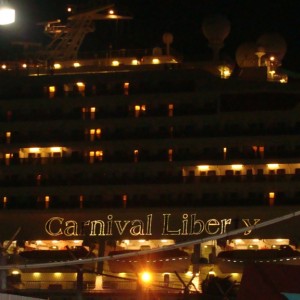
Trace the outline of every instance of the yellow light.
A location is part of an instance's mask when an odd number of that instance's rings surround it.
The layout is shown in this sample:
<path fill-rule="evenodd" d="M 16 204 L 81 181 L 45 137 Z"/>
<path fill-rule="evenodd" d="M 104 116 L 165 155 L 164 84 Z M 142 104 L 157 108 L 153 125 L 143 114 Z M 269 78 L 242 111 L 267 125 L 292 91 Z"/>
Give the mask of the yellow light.
<path fill-rule="evenodd" d="M 209 275 L 211 276 L 215 276 L 216 275 L 215 271 L 209 271 Z"/>
<path fill-rule="evenodd" d="M 137 60 L 135 59 L 131 61 L 131 64 L 134 65 L 138 65 L 141 63 Z"/>
<path fill-rule="evenodd" d="M 205 171 L 209 170 L 209 166 L 207 165 L 200 165 L 202 166 L 198 166 L 198 170 L 201 171 Z"/>
<path fill-rule="evenodd" d="M 11 24 L 15 22 L 15 10 L 11 8 L 2 6 L 0 9 L 0 25 L 7 25 Z"/>
<path fill-rule="evenodd" d="M 4 71 L 7 67 L 4 63 L 1 67 Z"/>
<path fill-rule="evenodd" d="M 62 273 L 58 272 L 54 273 L 54 276 L 57 277 L 61 277 L 62 275 Z"/>
<path fill-rule="evenodd" d="M 275 197 L 275 193 L 273 192 L 269 192 L 269 197 L 270 199 L 274 199 Z"/>
<path fill-rule="evenodd" d="M 145 272 L 141 274 L 141 278 L 142 282 L 146 284 L 150 282 L 152 278 L 151 274 L 149 272 Z"/>
<path fill-rule="evenodd" d="M 75 68 L 80 67 L 81 66 L 79 62 L 74 62 L 73 65 Z"/>
<path fill-rule="evenodd" d="M 37 272 L 34 272 L 33 275 L 35 277 L 40 277 L 41 273 Z"/>
<path fill-rule="evenodd" d="M 243 167 L 243 165 L 238 165 L 240 164 L 236 165 L 232 165 L 232 169 L 235 170 L 241 170 Z"/>
<path fill-rule="evenodd" d="M 267 164 L 267 167 L 272 170 L 277 169 L 278 169 L 279 165 L 280 164 L 274 163 L 270 164 Z"/>
<path fill-rule="evenodd" d="M 90 112 L 94 112 L 92 113 L 96 112 L 96 108 L 95 107 L 91 107 L 90 110 Z"/>
<path fill-rule="evenodd" d="M 109 13 L 111 15 L 115 14 L 114 13 L 114 10 L 109 10 L 108 14 Z"/>
<path fill-rule="evenodd" d="M 25 64 L 22 64 L 22 66 L 25 70 L 27 68 L 27 64 L 23 63 Z"/>
<path fill-rule="evenodd" d="M 49 86 L 49 91 L 50 93 L 54 93 L 55 91 L 55 86 Z"/>
<path fill-rule="evenodd" d="M 61 64 L 57 63 L 54 63 L 53 67 L 55 68 L 53 69 L 61 69 L 62 65 L 61 67 Z"/>
<path fill-rule="evenodd" d="M 16 270 L 13 270 L 12 273 L 14 275 L 20 274 L 20 271 Z"/>
<path fill-rule="evenodd" d="M 112 66 L 119 66 L 120 64 L 120 62 L 116 60 L 115 60 L 113 61 L 112 62 Z"/>
<path fill-rule="evenodd" d="M 50 150 L 52 152 L 61 152 L 62 150 L 62 148 L 60 147 L 51 147 Z"/>
<path fill-rule="evenodd" d="M 39 153 L 40 152 L 40 148 L 32 147 L 34 148 L 29 148 L 29 152 L 32 153 Z"/>
<path fill-rule="evenodd" d="M 152 60 L 152 64 L 159 64 L 160 62 L 161 61 L 157 58 L 153 58 Z"/>

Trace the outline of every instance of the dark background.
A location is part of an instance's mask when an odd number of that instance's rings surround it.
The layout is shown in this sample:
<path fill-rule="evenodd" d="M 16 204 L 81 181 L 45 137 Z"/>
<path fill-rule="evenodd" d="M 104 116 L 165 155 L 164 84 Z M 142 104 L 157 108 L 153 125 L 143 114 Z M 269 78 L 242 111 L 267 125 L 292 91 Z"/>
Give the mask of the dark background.
<path fill-rule="evenodd" d="M 177 53 L 183 56 L 185 60 L 209 59 L 212 55 L 201 29 L 203 19 L 211 14 L 220 13 L 227 16 L 231 24 L 231 31 L 225 42 L 221 55 L 225 59 L 234 59 L 237 47 L 246 41 L 255 42 L 263 33 L 276 32 L 283 36 L 287 44 L 287 52 L 283 61 L 283 67 L 300 72 L 300 60 L 299 56 L 300 44 L 300 0 L 294 0 L 205 0 L 114 0 L 115 7 L 122 12 L 133 16 L 132 21 L 97 21 L 97 31 L 88 35 L 82 46 L 82 51 L 99 51 L 108 49 L 109 45 L 114 49 L 128 48 L 135 49 L 152 48 L 158 46 L 163 47 L 162 36 L 164 32 L 171 32 L 175 38 L 171 47 Z M 9 0 L 17 11 L 16 16 L 17 20 L 15 24 L 0 28 L 0 56 L 6 57 L 11 42 L 16 40 L 40 42 L 45 46 L 50 40 L 43 32 L 43 26 L 38 26 L 36 23 L 60 18 L 65 19 L 65 7 L 71 3 L 84 7 L 91 6 L 97 4 L 104 5 L 110 1 L 82 0 Z"/>

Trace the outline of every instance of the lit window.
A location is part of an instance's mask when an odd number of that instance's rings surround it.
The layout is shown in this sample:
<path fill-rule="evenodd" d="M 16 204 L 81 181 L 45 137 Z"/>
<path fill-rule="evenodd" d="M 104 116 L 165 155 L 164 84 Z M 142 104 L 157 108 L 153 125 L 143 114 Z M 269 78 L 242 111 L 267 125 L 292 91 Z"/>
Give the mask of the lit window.
<path fill-rule="evenodd" d="M 138 161 L 138 157 L 139 151 L 138 150 L 134 150 L 134 162 L 137 162 Z"/>
<path fill-rule="evenodd" d="M 55 86 L 51 85 L 53 86 L 49 86 L 49 98 L 53 98 L 55 95 L 55 89 L 56 91 Z"/>
<path fill-rule="evenodd" d="M 85 84 L 82 82 L 77 82 L 76 84 L 78 91 L 78 93 L 82 95 L 82 96 L 86 95 L 84 94 L 85 90 Z"/>
<path fill-rule="evenodd" d="M 168 107 L 168 116 L 171 117 L 173 116 L 174 110 L 174 105 L 173 104 L 169 104 Z"/>
<path fill-rule="evenodd" d="M 94 141 L 95 137 L 95 129 L 90 129 L 90 141 Z"/>
<path fill-rule="evenodd" d="M 273 192 L 269 192 L 269 205 L 272 206 L 274 205 L 275 199 L 275 193 Z"/>
<path fill-rule="evenodd" d="M 46 209 L 49 208 L 50 197 L 49 196 L 45 196 L 45 207 Z"/>
<path fill-rule="evenodd" d="M 95 154 L 98 161 L 102 161 L 103 159 L 103 151 L 96 151 L 96 153 Z"/>
<path fill-rule="evenodd" d="M 82 195 L 79 196 L 80 208 L 83 208 L 84 196 Z"/>
<path fill-rule="evenodd" d="M 96 137 L 99 139 L 101 136 L 101 129 L 97 128 L 99 129 L 96 129 Z"/>
<path fill-rule="evenodd" d="M 95 115 L 96 109 L 95 107 L 91 107 L 90 110 L 90 119 L 93 120 L 95 119 Z"/>
<path fill-rule="evenodd" d="M 94 151 L 90 151 L 89 154 L 89 161 L 91 164 L 95 162 L 95 152 Z"/>
<path fill-rule="evenodd" d="M 129 82 L 125 82 L 123 88 L 124 86 L 124 95 L 129 95 Z"/>
<path fill-rule="evenodd" d="M 223 149 L 223 158 L 226 159 L 227 155 L 227 149 L 225 146 Z"/>
<path fill-rule="evenodd" d="M 8 143 L 8 145 L 11 141 L 11 132 L 6 132 L 6 143 Z"/>
<path fill-rule="evenodd" d="M 127 196 L 125 193 L 122 197 L 123 208 L 126 208 L 127 204 Z"/>
<path fill-rule="evenodd" d="M 169 149 L 168 152 L 168 158 L 169 162 L 172 162 L 173 160 L 173 149 Z"/>
<path fill-rule="evenodd" d="M 6 208 L 8 200 L 6 196 L 4 196 L 3 199 L 3 208 Z"/>

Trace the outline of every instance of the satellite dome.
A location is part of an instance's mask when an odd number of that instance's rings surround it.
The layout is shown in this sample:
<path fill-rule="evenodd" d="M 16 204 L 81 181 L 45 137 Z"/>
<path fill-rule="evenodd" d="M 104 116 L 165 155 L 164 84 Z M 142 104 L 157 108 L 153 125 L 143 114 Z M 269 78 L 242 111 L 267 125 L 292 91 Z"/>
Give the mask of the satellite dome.
<path fill-rule="evenodd" d="M 168 32 L 167 32 L 163 34 L 163 42 L 166 44 L 171 44 L 173 41 L 173 34 Z"/>
<path fill-rule="evenodd" d="M 214 54 L 214 60 L 218 60 L 219 58 L 219 52 L 222 47 L 223 47 L 223 43 L 227 36 L 229 35 L 231 26 L 229 21 L 226 16 L 220 15 L 212 15 L 208 17 L 207 17 L 203 20 L 202 27 L 202 31 L 204 35 L 207 39 L 209 43 L 209 47 L 213 50 Z"/>
<path fill-rule="evenodd" d="M 245 42 L 238 47 L 236 51 L 236 61 L 239 67 L 243 68 L 246 67 L 254 67 L 258 65 L 258 58 L 256 54 L 258 48 L 255 42 Z"/>
<path fill-rule="evenodd" d="M 207 17 L 203 20 L 202 27 L 202 31 L 204 35 L 210 43 L 223 43 L 227 36 L 229 35 L 231 26 L 229 21 L 226 16 L 220 15 L 212 15 L 208 17 Z"/>
<path fill-rule="evenodd" d="M 287 49 L 287 45 L 285 40 L 280 34 L 276 33 L 266 33 L 261 36 L 257 41 L 257 45 L 264 48 L 266 52 L 267 55 L 274 55 L 280 61 L 282 60 L 286 53 Z"/>

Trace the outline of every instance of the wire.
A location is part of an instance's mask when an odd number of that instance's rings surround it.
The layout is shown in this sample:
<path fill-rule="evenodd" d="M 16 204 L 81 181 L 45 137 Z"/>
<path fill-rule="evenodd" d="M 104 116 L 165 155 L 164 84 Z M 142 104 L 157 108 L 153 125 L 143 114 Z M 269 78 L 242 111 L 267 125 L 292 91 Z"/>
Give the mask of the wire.
<path fill-rule="evenodd" d="M 88 258 L 68 261 L 64 261 L 45 263 L 32 264 L 10 265 L 6 265 L 0 266 L 0 270 L 20 269 L 21 270 L 27 269 L 46 268 L 68 266 L 87 264 L 114 260 L 136 256 L 140 256 L 171 250 L 203 243 L 208 241 L 221 239 L 227 237 L 242 233 L 251 230 L 257 229 L 275 224 L 298 216 L 300 215 L 300 211 L 295 211 L 297 212 L 290 213 L 283 216 L 279 217 L 259 223 L 258 224 L 233 230 L 229 232 L 217 235 L 180 243 L 175 244 L 161 248 L 157 248 L 148 250 L 142 250 L 137 252 L 131 253 L 133 252 L 108 256 Z"/>

